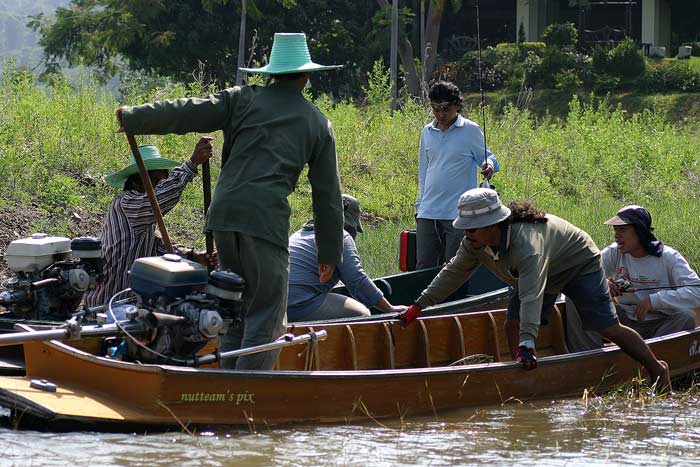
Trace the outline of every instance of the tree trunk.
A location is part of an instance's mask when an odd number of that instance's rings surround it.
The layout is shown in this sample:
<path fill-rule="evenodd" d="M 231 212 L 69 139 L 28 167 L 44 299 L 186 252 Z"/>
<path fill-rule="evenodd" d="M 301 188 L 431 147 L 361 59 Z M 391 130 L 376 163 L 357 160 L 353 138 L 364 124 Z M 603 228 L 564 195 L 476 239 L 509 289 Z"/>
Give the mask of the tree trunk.
<path fill-rule="evenodd" d="M 239 41 L 237 62 L 236 77 L 236 86 L 240 86 L 243 82 L 244 77 L 244 73 L 246 73 L 239 69 L 244 66 L 245 41 L 246 31 L 246 23 L 247 9 L 246 0 L 242 0 L 241 9 L 241 18 L 239 36 Z"/>
<path fill-rule="evenodd" d="M 399 28 L 399 36 L 398 53 L 405 71 L 405 86 L 410 94 L 416 96 L 420 96 L 420 83 L 416 69 L 412 45 L 403 28 Z M 379 6 L 383 7 L 391 5 L 388 0 L 376 0 Z"/>
<path fill-rule="evenodd" d="M 438 50 L 438 45 L 441 22 L 446 2 L 446 0 L 431 0 L 428 14 L 428 18 L 426 28 L 426 47 L 430 47 L 426 57 L 425 71 L 426 73 L 425 81 L 428 82 L 435 68 Z"/>

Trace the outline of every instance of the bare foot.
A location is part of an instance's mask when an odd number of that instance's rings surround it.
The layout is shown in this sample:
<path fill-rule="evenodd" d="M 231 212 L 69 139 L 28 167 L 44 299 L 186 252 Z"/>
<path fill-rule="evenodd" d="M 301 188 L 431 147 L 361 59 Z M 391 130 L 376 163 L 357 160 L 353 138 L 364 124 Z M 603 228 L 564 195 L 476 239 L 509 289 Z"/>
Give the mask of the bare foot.
<path fill-rule="evenodd" d="M 670 374 L 668 364 L 662 360 L 658 360 L 661 366 L 660 371 L 654 373 L 650 375 L 652 384 L 656 383 L 657 387 L 657 394 L 672 393 L 672 388 L 670 378 Z"/>

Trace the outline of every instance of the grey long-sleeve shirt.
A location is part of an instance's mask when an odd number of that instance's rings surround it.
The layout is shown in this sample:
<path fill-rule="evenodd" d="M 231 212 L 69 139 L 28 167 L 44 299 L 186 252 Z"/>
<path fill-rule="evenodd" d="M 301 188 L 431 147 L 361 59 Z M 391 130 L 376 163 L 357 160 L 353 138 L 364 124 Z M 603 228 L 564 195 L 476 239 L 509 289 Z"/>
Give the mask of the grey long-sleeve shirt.
<path fill-rule="evenodd" d="M 544 293 L 556 294 L 579 274 L 592 273 L 602 268 L 599 250 L 589 235 L 572 224 L 551 214 L 547 214 L 548 223 L 531 223 L 523 222 L 513 223 L 502 233 L 501 246 L 495 255 L 489 247 L 478 249 L 472 248 L 466 239 L 462 241 L 455 257 L 445 266 L 416 301 L 422 307 L 430 306 L 442 300 L 466 282 L 479 265 L 483 264 L 505 282 L 517 286 L 520 300 L 521 341 L 525 339 L 535 340 L 538 332 Z"/>

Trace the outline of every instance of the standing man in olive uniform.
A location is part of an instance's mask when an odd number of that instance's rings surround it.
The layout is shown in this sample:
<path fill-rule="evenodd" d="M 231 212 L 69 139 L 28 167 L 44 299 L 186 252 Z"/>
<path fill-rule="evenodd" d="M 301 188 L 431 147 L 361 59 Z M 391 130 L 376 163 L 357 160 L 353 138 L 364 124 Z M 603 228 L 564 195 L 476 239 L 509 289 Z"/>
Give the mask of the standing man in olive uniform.
<path fill-rule="evenodd" d="M 243 325 L 231 328 L 221 340 L 220 350 L 225 351 L 267 343 L 279 337 L 285 330 L 289 265 L 288 240 L 290 209 L 287 198 L 295 188 L 302 169 L 308 164 L 308 178 L 311 185 L 319 268 L 322 282 L 331 279 L 335 264 L 341 263 L 343 244 L 343 211 L 334 137 L 331 124 L 322 112 L 301 94 L 312 72 L 340 68 L 312 63 L 304 34 L 276 34 L 274 38 L 269 64 L 261 68 L 242 70 L 270 75 L 273 81 L 268 87 L 246 86 L 229 88 L 204 98 L 183 98 L 116 110 L 122 130 L 132 134 L 155 134 L 223 131 L 222 167 L 206 222 L 206 230 L 212 231 L 222 269 L 229 269 L 243 276 L 245 283 Z M 279 353 L 271 351 L 223 361 L 221 366 L 243 370 L 273 368 Z"/>

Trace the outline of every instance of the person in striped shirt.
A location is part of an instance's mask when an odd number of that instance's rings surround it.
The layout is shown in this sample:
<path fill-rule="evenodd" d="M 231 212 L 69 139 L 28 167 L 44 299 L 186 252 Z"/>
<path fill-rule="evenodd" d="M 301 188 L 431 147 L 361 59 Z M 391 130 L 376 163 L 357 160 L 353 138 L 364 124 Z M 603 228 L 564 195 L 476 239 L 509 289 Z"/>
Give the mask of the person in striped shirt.
<path fill-rule="evenodd" d="M 155 227 L 156 221 L 149 199 L 142 184 L 135 161 L 132 155 L 131 165 L 106 177 L 105 181 L 112 186 L 121 190 L 111 202 L 102 230 L 102 255 L 104 276 L 95 289 L 90 291 L 85 295 L 84 302 L 86 306 L 93 307 L 107 303 L 112 296 L 128 287 L 128 272 L 136 258 L 166 254 L 165 246 Z M 204 136 L 198 141 L 189 159 L 182 164 L 160 156 L 158 149 L 151 145 L 144 145 L 139 148 L 161 210 L 164 215 L 177 205 L 186 186 L 197 174 L 197 167 L 212 157 L 212 138 Z M 206 265 L 216 266 L 216 257 L 184 249 L 178 247 L 178 254 Z"/>

